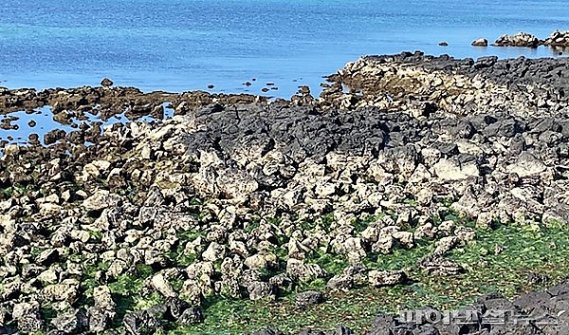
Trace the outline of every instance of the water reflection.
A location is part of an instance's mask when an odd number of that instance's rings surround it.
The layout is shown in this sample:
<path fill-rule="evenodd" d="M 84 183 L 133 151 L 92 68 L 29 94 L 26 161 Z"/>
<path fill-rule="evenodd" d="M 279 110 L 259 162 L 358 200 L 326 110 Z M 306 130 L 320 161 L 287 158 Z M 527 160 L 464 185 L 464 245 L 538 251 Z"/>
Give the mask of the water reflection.
<path fill-rule="evenodd" d="M 31 111 L 20 111 L 0 116 L 0 124 L 4 124 L 6 128 L 10 125 L 11 129 L 0 129 L 0 141 L 5 141 L 9 143 L 25 145 L 29 143 L 29 136 L 32 134 L 37 134 L 42 142 L 45 134 L 55 129 L 60 129 L 68 133 L 99 122 L 103 128 L 110 126 L 117 123 L 140 122 L 157 122 L 164 120 L 171 119 L 174 115 L 174 110 L 170 102 L 166 102 L 161 105 L 164 111 L 164 118 L 160 120 L 152 116 L 147 115 L 129 119 L 126 115 L 129 112 L 126 110 L 119 114 L 104 119 L 97 115 L 87 112 L 80 115 L 85 116 L 80 119 L 74 116 L 66 120 L 69 122 L 59 122 L 54 119 L 54 115 L 51 106 L 44 106 Z"/>

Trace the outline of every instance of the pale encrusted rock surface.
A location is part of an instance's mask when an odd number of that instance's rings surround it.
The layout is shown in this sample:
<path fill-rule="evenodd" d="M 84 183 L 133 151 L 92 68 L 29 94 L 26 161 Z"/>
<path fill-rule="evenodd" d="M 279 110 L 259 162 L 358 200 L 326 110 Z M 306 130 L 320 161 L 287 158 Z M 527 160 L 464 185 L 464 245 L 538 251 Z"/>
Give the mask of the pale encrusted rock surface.
<path fill-rule="evenodd" d="M 110 88 L 36 92 L 0 91 L 2 113 L 50 102 L 81 115 L 89 106 L 108 116 L 129 100 L 131 113 L 149 113 L 167 100 L 173 104 L 177 116 L 165 122 L 116 124 L 101 131 L 101 124 L 87 124 L 75 133 L 51 132 L 50 147 L 6 145 L 0 164 L 0 185 L 4 191 L 0 203 L 0 284 L 0 333 L 54 330 L 64 333 L 98 332 L 115 327 L 132 334 L 163 328 L 167 324 L 195 324 L 208 315 L 201 309 L 204 299 L 219 296 L 272 301 L 282 292 L 314 280 L 325 280 L 329 291 L 349 290 L 354 287 L 395 285 L 407 282 L 405 270 L 386 272 L 365 268 L 365 261 L 400 248 L 414 248 L 419 240 L 435 240 L 436 250 L 415 266 L 435 276 L 455 275 L 466 270 L 444 256 L 451 250 L 476 238 L 474 230 L 444 219 L 447 213 L 461 213 L 482 226 L 491 226 L 493 221 L 569 221 L 569 122 L 568 118 L 568 59 L 463 60 L 406 53 L 400 55 L 367 57 L 350 64 L 330 78 L 329 85 L 317 99 L 304 87 L 290 100 L 270 100 L 249 96 L 214 96 L 199 92 L 176 95 L 155 93 L 146 95 L 134 89 Z M 331 274 L 321 262 L 326 257 L 342 261 L 342 268 Z M 299 305 L 315 304 L 323 299 L 308 292 L 298 300 Z M 119 315 L 117 302 L 131 296 L 132 309 Z M 47 320 L 39 311 L 48 307 L 58 316 Z"/>

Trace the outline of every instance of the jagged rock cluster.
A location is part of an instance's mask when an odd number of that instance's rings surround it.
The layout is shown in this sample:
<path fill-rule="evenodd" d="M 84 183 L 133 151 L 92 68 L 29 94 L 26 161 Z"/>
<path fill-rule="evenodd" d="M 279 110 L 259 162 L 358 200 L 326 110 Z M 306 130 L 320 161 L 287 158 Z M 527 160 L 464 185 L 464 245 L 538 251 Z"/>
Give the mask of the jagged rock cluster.
<path fill-rule="evenodd" d="M 418 116 L 425 112 L 429 113 L 439 109 L 450 114 L 453 118 L 459 115 L 470 115 L 501 112 L 512 116 L 523 117 L 560 114 L 567 109 L 569 87 L 566 79 L 569 75 L 569 59 L 527 59 L 523 57 L 515 59 L 498 61 L 497 57 L 482 57 L 477 60 L 467 59 L 457 60 L 447 56 L 435 57 L 424 55 L 420 52 L 390 56 L 369 56 L 349 64 L 338 73 L 329 77 L 331 84 L 323 93 L 323 104 L 339 105 L 347 109 L 353 109 L 369 107 L 403 111 Z"/>
<path fill-rule="evenodd" d="M 108 86 L 100 87 L 84 87 L 73 89 L 50 89 L 39 91 L 32 89 L 20 89 L 10 90 L 0 87 L 0 115 L 6 115 L 0 122 L 0 129 L 10 130 L 19 128 L 18 117 L 10 114 L 21 110 L 33 114 L 37 108 L 49 106 L 54 120 L 63 125 L 67 125 L 74 129 L 68 133 L 60 129 L 52 129 L 41 137 L 35 133 L 29 134 L 28 139 L 33 144 L 44 144 L 49 145 L 64 139 L 75 144 L 93 143 L 97 141 L 106 122 L 114 116 L 123 116 L 130 121 L 138 120 L 143 117 L 148 116 L 155 120 L 163 120 L 165 113 L 165 105 L 174 105 L 178 107 L 175 114 L 182 114 L 193 108 L 218 102 L 230 104 L 239 103 L 265 103 L 268 98 L 242 94 L 242 95 L 211 94 L 199 91 L 180 94 L 173 94 L 165 92 L 154 92 L 146 94 L 135 88 L 112 88 Z M 11 138 L 0 138 L 0 148 L 11 142 Z M 30 126 L 35 127 L 38 123 L 32 119 Z"/>
<path fill-rule="evenodd" d="M 534 35 L 528 33 L 520 32 L 512 35 L 504 34 L 497 38 L 493 45 L 493 46 L 504 47 L 521 47 L 536 48 L 543 45 L 555 48 L 565 48 L 569 47 L 569 31 L 562 32 L 558 31 L 554 31 L 549 37 L 544 40 L 541 40 Z M 483 37 L 472 42 L 472 46 L 483 47 L 488 47 L 488 41 Z"/>
<path fill-rule="evenodd" d="M 174 119 L 157 123 L 115 124 L 94 135 L 90 145 L 63 132 L 52 146 L 6 144 L 0 164 L 0 286 L 0 333 L 47 331 L 57 334 L 97 333 L 110 329 L 135 334 L 197 323 L 208 317 L 203 302 L 215 296 L 270 300 L 316 279 L 327 280 L 327 290 L 347 290 L 353 287 L 393 285 L 407 281 L 406 269 L 390 272 L 373 270 L 372 261 L 398 248 L 413 248 L 419 240 L 433 240 L 437 249 L 416 265 L 431 275 L 453 275 L 465 269 L 444 257 L 449 250 L 475 239 L 474 230 L 444 218 L 450 212 L 459 213 L 481 226 L 492 226 L 494 221 L 527 220 L 545 222 L 569 220 L 568 186 L 569 126 L 567 119 L 567 60 L 460 60 L 406 53 L 398 56 L 369 57 L 348 65 L 335 76 L 317 100 L 304 87 L 290 100 L 269 101 L 249 96 L 212 96 L 200 92 L 156 97 L 118 88 L 80 89 L 58 94 L 68 110 L 98 108 L 111 96 L 109 110 L 126 106 L 156 106 L 168 101 L 177 109 Z M 18 98 L 5 109 L 51 103 L 51 97 L 29 91 L 31 102 Z M 300 306 L 322 301 L 318 292 L 305 292 L 296 298 Z M 72 106 L 65 104 L 88 90 L 101 95 Z M 0 101 L 9 101 L 21 91 L 4 91 Z M 327 259 L 340 261 L 342 268 L 330 267 Z M 93 128 L 87 124 L 79 133 Z"/>
<path fill-rule="evenodd" d="M 555 47 L 560 47 L 565 48 L 569 47 L 569 31 L 563 31 L 565 32 L 557 31 L 553 33 L 544 41 L 544 45 Z"/>
<path fill-rule="evenodd" d="M 531 34 L 521 32 L 513 35 L 502 35 L 495 41 L 494 45 L 499 46 L 505 46 L 524 47 L 537 48 L 542 42 L 535 36 Z"/>

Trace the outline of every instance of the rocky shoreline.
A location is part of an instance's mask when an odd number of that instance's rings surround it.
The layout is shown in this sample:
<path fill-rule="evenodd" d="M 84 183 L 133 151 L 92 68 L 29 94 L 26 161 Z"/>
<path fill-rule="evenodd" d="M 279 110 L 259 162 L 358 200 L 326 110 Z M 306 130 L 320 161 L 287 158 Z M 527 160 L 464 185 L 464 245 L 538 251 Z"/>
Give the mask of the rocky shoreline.
<path fill-rule="evenodd" d="M 565 224 L 569 221 L 569 117 L 569 59 L 454 59 L 448 56 L 432 57 L 419 52 L 362 58 L 329 77 L 320 97 L 313 97 L 305 86 L 289 100 L 243 95 L 220 95 L 198 92 L 175 94 L 163 92 L 143 93 L 133 88 L 93 87 L 45 90 L 0 90 L 0 115 L 51 105 L 55 119 L 74 125 L 74 131 L 52 130 L 40 142 L 39 136 L 30 135 L 30 145 L 17 145 L 4 141 L 0 170 L 0 333 L 29 333 L 41 331 L 51 334 L 106 333 L 150 334 L 198 324 L 208 317 L 207 301 L 218 297 L 272 302 L 293 291 L 299 307 L 319 303 L 328 293 L 356 288 L 404 285 L 413 279 L 408 268 L 382 269 L 376 262 L 397 250 L 412 250 L 422 243 L 432 243 L 433 249 L 413 266 L 427 276 L 455 276 L 469 270 L 448 256 L 451 251 L 476 242 L 478 230 L 513 223 L 541 226 Z M 120 113 L 133 120 L 145 115 L 155 116 L 156 122 L 115 123 L 105 128 L 102 122 L 88 122 L 88 114 L 105 120 Z M 565 305 L 566 290 L 553 292 L 547 306 L 553 312 Z M 385 317 L 382 328 L 369 334 L 399 333 L 400 325 Z M 519 334 L 562 334 L 549 328 L 507 330 Z M 516 306 L 525 312 L 533 302 L 542 304 L 545 294 L 534 294 L 527 304 Z M 450 334 L 485 334 L 469 327 L 446 332 Z M 305 283 L 325 282 L 323 290 L 304 290 Z M 175 110 L 172 119 L 161 121 L 166 103 Z M 425 335 L 438 333 L 418 326 Z M 508 331 L 487 329 L 492 335 Z"/>
<path fill-rule="evenodd" d="M 492 46 L 501 47 L 518 47 L 537 48 L 540 46 L 546 46 L 555 50 L 563 50 L 569 48 L 569 31 L 555 31 L 547 39 L 541 39 L 529 33 L 520 32 L 512 35 L 505 34 L 498 37 Z M 487 39 L 483 38 L 476 39 L 478 40 L 473 41 L 471 45 L 477 47 L 487 47 L 489 43 Z"/>

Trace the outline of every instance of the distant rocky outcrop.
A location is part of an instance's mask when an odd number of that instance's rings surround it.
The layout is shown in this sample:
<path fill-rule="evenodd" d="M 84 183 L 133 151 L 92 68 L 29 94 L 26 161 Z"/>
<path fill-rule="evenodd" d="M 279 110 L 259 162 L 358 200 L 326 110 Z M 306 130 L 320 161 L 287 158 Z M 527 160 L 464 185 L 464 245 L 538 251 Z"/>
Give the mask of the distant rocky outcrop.
<path fill-rule="evenodd" d="M 488 40 L 483 38 L 481 38 L 474 40 L 471 44 L 472 46 L 481 47 L 487 47 L 488 45 Z"/>
<path fill-rule="evenodd" d="M 569 48 L 569 31 L 560 32 L 562 31 L 557 31 L 553 33 L 544 41 L 544 45 L 545 45 L 553 47 L 560 47 Z"/>
<path fill-rule="evenodd" d="M 536 36 L 526 33 L 521 32 L 513 35 L 508 35 L 506 34 L 501 36 L 495 41 L 494 46 L 503 46 L 524 47 L 537 48 L 541 42 Z"/>
<path fill-rule="evenodd" d="M 529 33 L 521 32 L 512 35 L 506 34 L 502 35 L 496 39 L 492 46 L 501 47 L 520 47 L 537 48 L 540 46 L 547 46 L 557 48 L 569 48 L 569 31 L 555 31 L 547 38 L 543 40 Z M 473 41 L 470 45 L 477 47 L 488 47 L 488 41 L 484 38 L 480 38 Z M 444 45 L 442 41 L 440 45 Z"/>

